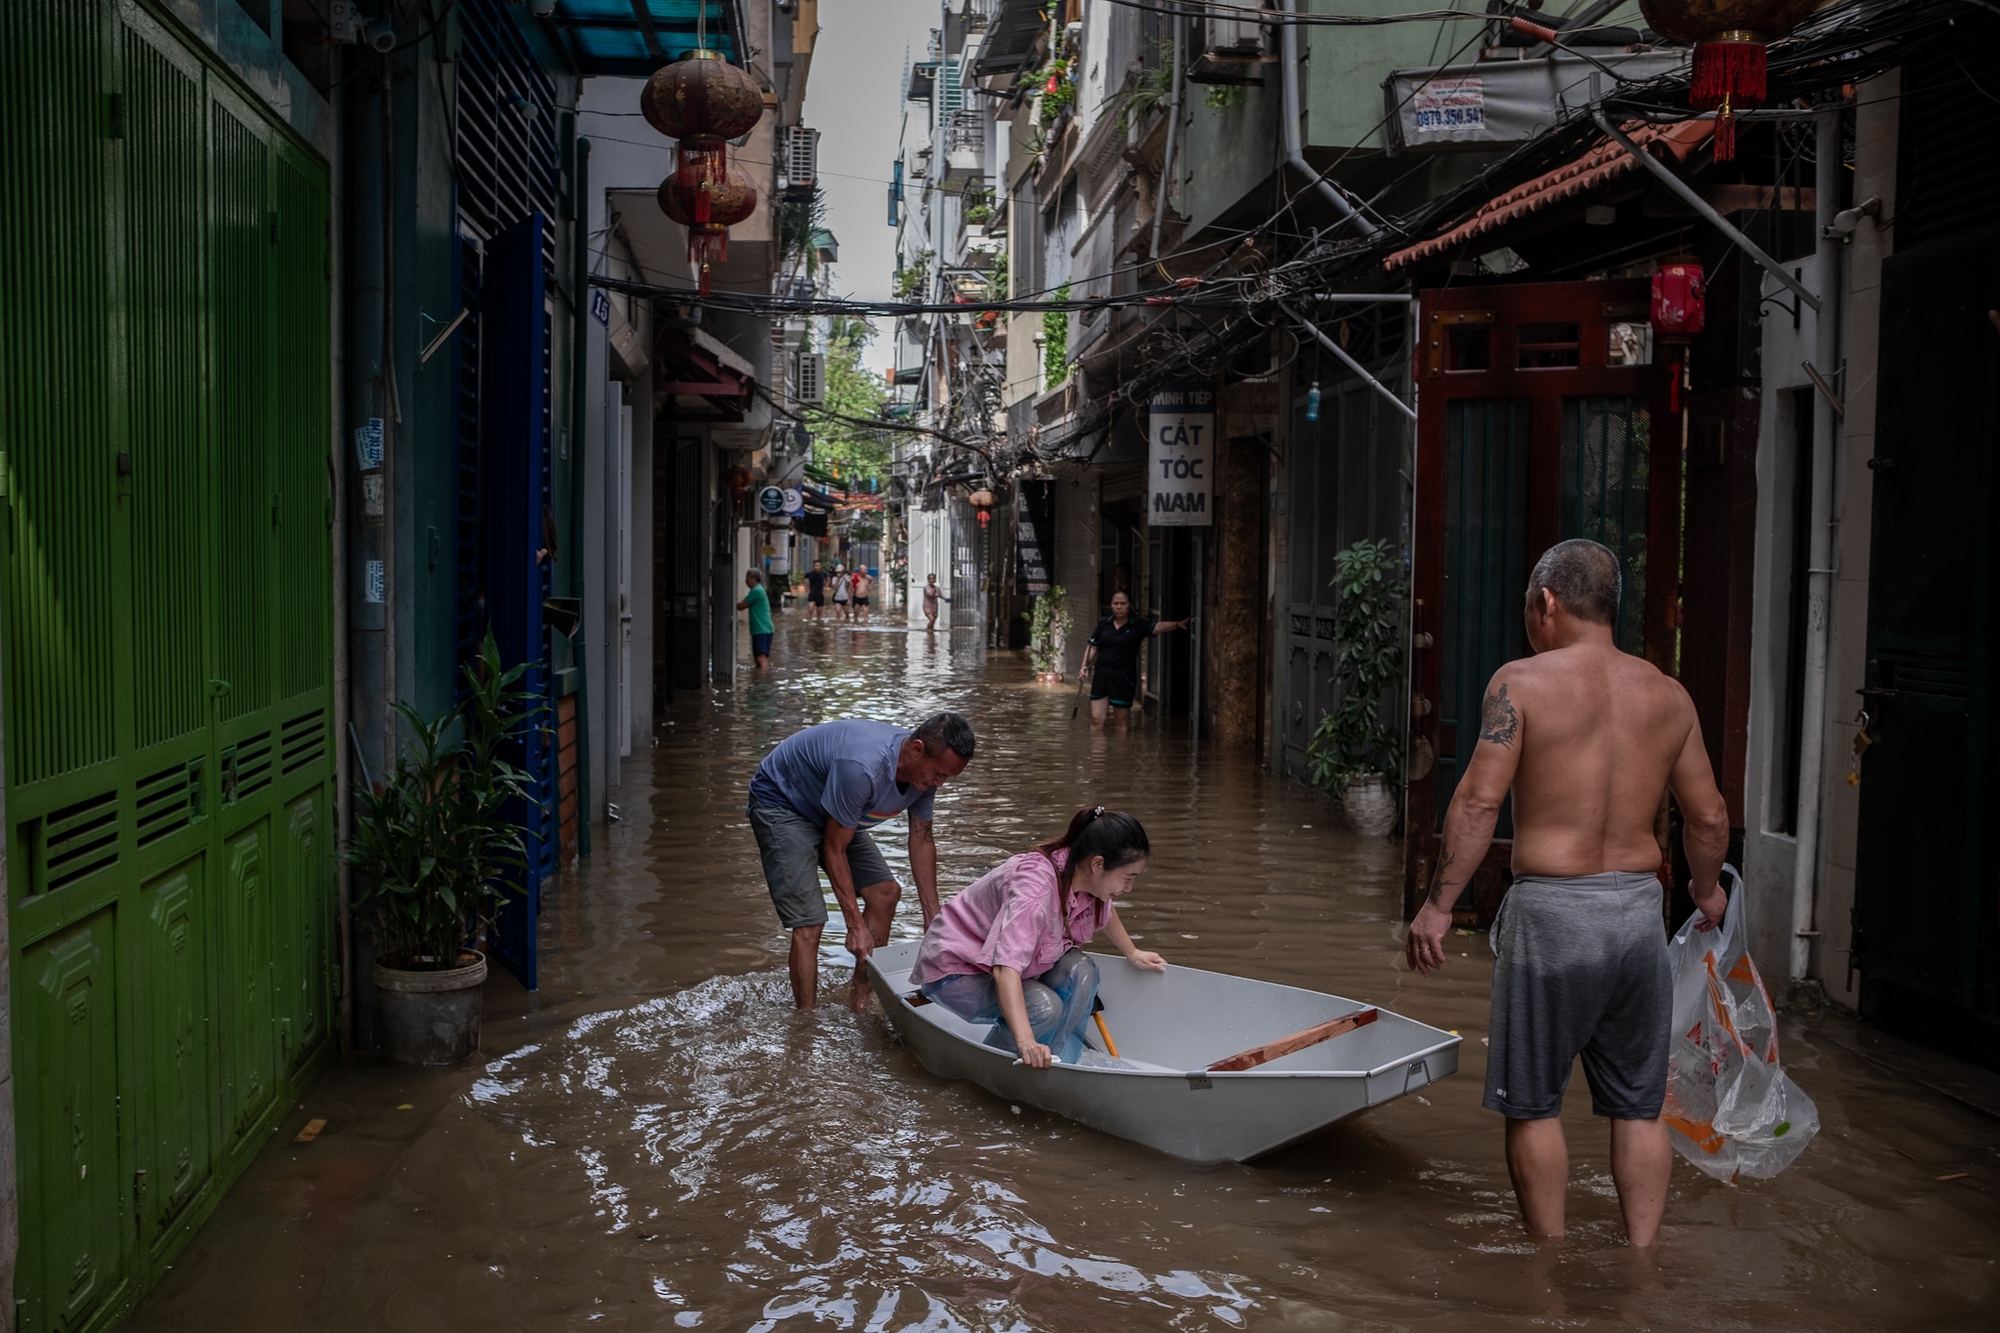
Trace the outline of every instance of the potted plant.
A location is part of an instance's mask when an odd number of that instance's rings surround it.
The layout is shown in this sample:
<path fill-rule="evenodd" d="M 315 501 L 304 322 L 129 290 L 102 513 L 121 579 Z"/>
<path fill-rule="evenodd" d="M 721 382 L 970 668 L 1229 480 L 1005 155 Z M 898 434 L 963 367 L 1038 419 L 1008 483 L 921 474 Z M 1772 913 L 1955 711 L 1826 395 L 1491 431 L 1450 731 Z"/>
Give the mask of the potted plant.
<path fill-rule="evenodd" d="M 465 667 L 466 695 L 457 706 L 428 721 L 406 704 L 394 705 L 411 730 L 409 743 L 378 791 L 364 783 L 357 788 L 355 830 L 345 859 L 359 870 L 354 915 L 381 949 L 372 972 L 379 991 L 378 1028 L 385 1057 L 392 1063 L 448 1066 L 468 1058 L 479 1046 L 487 961 L 474 945 L 506 896 L 505 874 L 526 872 L 525 828 L 507 818 L 509 804 L 531 800 L 529 776 L 502 753 L 540 708 L 533 695 L 514 689 L 527 667 L 503 668 L 490 630 L 478 656 Z"/>
<path fill-rule="evenodd" d="M 1030 636 L 1029 653 L 1038 681 L 1062 682 L 1064 653 L 1072 619 L 1065 605 L 1065 590 L 1060 586 L 1051 586 L 1048 591 L 1034 600 L 1030 616 Z"/>
<path fill-rule="evenodd" d="M 1398 801 L 1387 775 L 1399 769 L 1402 747 L 1401 731 L 1383 724 L 1383 691 L 1399 686 L 1403 675 L 1401 563 L 1386 540 L 1359 541 L 1336 555 L 1337 608 L 1335 618 L 1337 704 L 1319 720 L 1309 751 L 1312 782 L 1340 797 L 1349 823 L 1365 836 L 1384 836 L 1395 827 Z"/>

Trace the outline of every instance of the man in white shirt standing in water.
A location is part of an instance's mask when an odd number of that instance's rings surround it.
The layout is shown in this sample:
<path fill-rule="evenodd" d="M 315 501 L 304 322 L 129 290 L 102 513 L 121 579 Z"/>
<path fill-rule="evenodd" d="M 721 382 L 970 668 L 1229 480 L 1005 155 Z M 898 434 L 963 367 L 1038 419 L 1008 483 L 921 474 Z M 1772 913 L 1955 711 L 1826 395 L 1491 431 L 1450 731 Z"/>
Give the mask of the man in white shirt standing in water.
<path fill-rule="evenodd" d="M 1613 552 L 1594 542 L 1570 539 L 1550 549 L 1534 567 L 1524 617 L 1534 656 L 1502 666 L 1487 688 L 1476 746 L 1453 795 L 1426 901 L 1409 928 L 1406 950 L 1410 966 L 1425 975 L 1443 966 L 1452 905 L 1486 856 L 1503 800 L 1513 794 L 1513 881 L 1493 931 L 1495 966 L 1485 1105 L 1506 1117 L 1506 1158 L 1525 1225 L 1536 1238 L 1562 1236 L 1569 1156 L 1559 1114 L 1573 1062 L 1581 1054 L 1595 1113 L 1611 1120 L 1611 1169 L 1629 1241 L 1636 1248 L 1656 1244 L 1671 1172 L 1672 1149 L 1662 1121 L 1671 1025 L 1672 988 L 1661 916 L 1655 817 L 1669 789 L 1684 815 L 1684 844 L 1703 930 L 1720 923 L 1727 904 L 1718 879 L 1730 832 L 1727 808 L 1716 785 L 1692 702 L 1679 683 L 1616 647 L 1612 632 L 1621 596 L 1621 571 Z"/>

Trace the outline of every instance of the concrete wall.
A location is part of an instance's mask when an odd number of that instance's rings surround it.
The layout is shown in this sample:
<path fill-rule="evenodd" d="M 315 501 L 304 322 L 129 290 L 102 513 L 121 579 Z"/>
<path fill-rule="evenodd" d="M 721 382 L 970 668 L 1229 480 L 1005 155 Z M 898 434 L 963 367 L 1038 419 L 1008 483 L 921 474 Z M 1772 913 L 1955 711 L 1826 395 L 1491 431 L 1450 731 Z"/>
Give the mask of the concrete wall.
<path fill-rule="evenodd" d="M 1859 791 L 1845 781 L 1856 731 L 1857 690 L 1865 683 L 1873 472 L 1867 466 L 1874 455 L 1882 264 L 1893 251 L 1893 231 L 1864 219 L 1854 232 L 1848 252 L 1843 338 L 1845 415 L 1835 471 L 1835 580 L 1829 650 L 1829 734 L 1826 751 L 1822 858 L 1815 925 L 1822 933 L 1814 949 L 1813 971 L 1834 1001 L 1852 1009 L 1858 1005 L 1858 977 L 1849 969 Z M 1882 197 L 1882 218 L 1896 217 L 1900 71 L 1892 72 L 1859 86 L 1852 198 Z"/>
<path fill-rule="evenodd" d="M 1833 1001 L 1851 1009 L 1858 1005 L 1858 979 L 1849 969 L 1859 791 L 1848 783 L 1859 689 L 1864 682 L 1871 531 L 1872 477 L 1881 267 L 1891 251 L 1892 233 L 1864 218 L 1848 246 L 1840 306 L 1846 414 L 1834 461 L 1834 587 L 1831 610 L 1820 846 L 1811 850 L 1818 867 L 1814 946 L 1809 970 Z M 1762 351 L 1763 395 L 1757 475 L 1759 540 L 1753 595 L 1753 660 L 1748 753 L 1746 758 L 1744 874 L 1753 896 L 1749 921 L 1753 953 L 1768 979 L 1788 975 L 1792 880 L 1799 850 L 1795 838 L 1778 830 L 1792 821 L 1775 794 L 1786 756 L 1778 705 L 1790 627 L 1786 591 L 1790 577 L 1796 428 L 1794 391 L 1811 384 L 1799 366 L 1814 354 L 1814 312 L 1801 308 L 1796 332 L 1788 315 L 1789 295 L 1768 277 Z M 1860 88 L 1852 198 L 1882 196 L 1884 217 L 1894 217 L 1899 75 L 1894 71 Z"/>

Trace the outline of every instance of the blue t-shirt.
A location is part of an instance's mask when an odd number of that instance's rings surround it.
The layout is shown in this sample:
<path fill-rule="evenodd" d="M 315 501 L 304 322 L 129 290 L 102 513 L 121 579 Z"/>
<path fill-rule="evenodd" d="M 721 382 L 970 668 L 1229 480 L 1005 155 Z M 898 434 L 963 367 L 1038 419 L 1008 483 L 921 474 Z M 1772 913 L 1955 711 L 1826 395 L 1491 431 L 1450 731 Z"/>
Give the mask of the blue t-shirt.
<path fill-rule="evenodd" d="M 752 804 L 789 808 L 822 827 L 830 820 L 854 830 L 869 828 L 908 810 L 912 819 L 928 821 L 933 818 L 933 790 L 897 783 L 895 776 L 900 746 L 912 732 L 886 723 L 855 719 L 824 723 L 794 733 L 765 756 L 749 785 Z"/>

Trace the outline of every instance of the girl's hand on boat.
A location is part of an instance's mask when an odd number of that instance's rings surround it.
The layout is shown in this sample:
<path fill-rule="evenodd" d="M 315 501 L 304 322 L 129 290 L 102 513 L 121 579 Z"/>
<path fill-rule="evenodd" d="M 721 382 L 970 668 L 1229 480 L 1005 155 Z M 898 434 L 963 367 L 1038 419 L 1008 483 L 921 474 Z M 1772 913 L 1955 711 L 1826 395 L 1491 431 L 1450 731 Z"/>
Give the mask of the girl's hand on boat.
<path fill-rule="evenodd" d="M 1033 1068 L 1044 1069 L 1051 1067 L 1053 1053 L 1049 1047 L 1041 1043 L 1032 1041 L 1019 1047 L 1021 1063 Z"/>
<path fill-rule="evenodd" d="M 1128 961 L 1135 966 L 1154 971 L 1164 972 L 1168 966 L 1162 956 L 1154 952 L 1141 950 L 1135 950 L 1127 955 Z"/>

